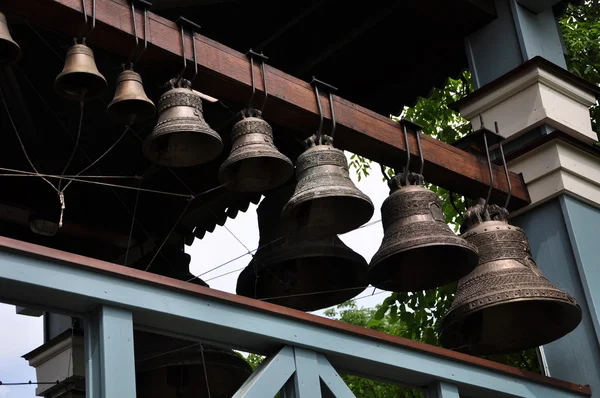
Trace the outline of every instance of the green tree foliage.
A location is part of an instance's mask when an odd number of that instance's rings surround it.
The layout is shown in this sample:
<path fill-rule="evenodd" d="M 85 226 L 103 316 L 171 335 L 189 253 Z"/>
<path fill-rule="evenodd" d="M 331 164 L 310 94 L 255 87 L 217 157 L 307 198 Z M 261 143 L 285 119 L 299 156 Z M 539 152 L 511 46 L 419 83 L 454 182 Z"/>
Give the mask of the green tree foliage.
<path fill-rule="evenodd" d="M 597 85 L 600 85 L 600 0 L 585 0 L 581 5 L 577 6 L 570 5 L 566 10 L 561 19 L 560 24 L 566 51 L 566 58 L 568 67 L 571 72 Z M 590 109 L 593 127 L 596 132 L 600 132 L 600 108 L 597 104 Z"/>
<path fill-rule="evenodd" d="M 404 321 L 400 319 L 391 311 L 386 314 L 382 314 L 379 320 L 374 321 L 375 315 L 379 308 L 374 309 L 370 308 L 358 308 L 354 301 L 349 301 L 325 312 L 325 316 L 350 324 L 365 327 L 383 332 L 392 335 L 406 337 L 411 333 L 411 329 Z M 343 379 L 357 398 L 423 398 L 422 392 L 418 390 L 406 387 L 376 381 L 352 375 L 342 375 Z"/>

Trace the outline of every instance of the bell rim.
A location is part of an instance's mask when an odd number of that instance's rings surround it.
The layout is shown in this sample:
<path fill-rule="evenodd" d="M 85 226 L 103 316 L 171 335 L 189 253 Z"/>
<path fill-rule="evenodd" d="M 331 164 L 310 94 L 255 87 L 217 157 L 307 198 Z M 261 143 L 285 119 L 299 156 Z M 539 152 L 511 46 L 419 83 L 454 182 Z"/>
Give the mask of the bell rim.
<path fill-rule="evenodd" d="M 440 243 L 433 245 L 429 243 L 425 243 L 408 247 L 404 249 L 392 252 L 385 256 L 380 258 L 376 257 L 380 249 L 375 254 L 369 264 L 369 281 L 371 285 L 383 290 L 402 292 L 410 292 L 423 290 L 427 290 L 443 286 L 456 281 L 469 274 L 478 266 L 478 253 L 476 248 L 466 242 L 462 242 L 458 239 L 452 243 Z M 398 282 L 378 282 L 383 278 L 375 276 L 382 273 L 382 268 L 386 268 L 386 262 L 395 256 L 404 254 L 409 251 L 413 251 L 431 249 L 432 247 L 448 249 L 456 249 L 458 253 L 454 253 L 452 257 L 461 256 L 460 262 L 465 264 L 462 266 L 455 266 L 460 261 L 456 261 L 446 267 L 452 267 L 454 272 L 445 278 L 428 276 L 422 280 L 412 277 L 406 279 L 408 283 Z M 402 264 L 401 267 L 408 269 L 418 266 L 413 263 Z M 445 267 L 441 263 L 439 267 Z M 414 283 L 418 280 L 421 283 Z"/>
<path fill-rule="evenodd" d="M 104 93 L 107 88 L 107 82 L 102 74 L 95 74 L 88 72 L 70 72 L 71 69 L 65 69 L 57 76 L 54 82 L 54 89 L 57 94 L 64 99 L 69 100 L 76 100 L 78 101 L 82 99 L 80 93 L 76 93 L 66 90 L 65 86 L 62 79 L 67 75 L 78 74 L 88 75 L 94 78 L 99 85 L 97 90 L 89 91 L 86 94 L 83 98 L 84 103 L 99 98 Z"/>
<path fill-rule="evenodd" d="M 501 301 L 494 302 L 489 305 L 478 308 L 462 316 L 456 310 L 468 304 L 449 311 L 442 319 L 440 327 L 440 335 L 439 339 L 440 343 L 444 348 L 453 349 L 457 349 L 461 347 L 469 347 L 469 342 L 464 338 L 457 338 L 454 344 L 451 343 L 452 339 L 447 336 L 461 336 L 460 330 L 467 318 L 488 309 L 502 305 L 509 305 L 530 302 L 542 302 L 552 304 L 555 309 L 564 308 L 569 316 L 561 318 L 561 328 L 551 329 L 560 331 L 539 340 L 533 345 L 510 346 L 510 348 L 502 348 L 491 350 L 469 350 L 470 354 L 477 355 L 500 354 L 519 351 L 550 343 L 557 340 L 573 331 L 580 323 L 582 319 L 582 311 L 580 306 L 575 302 L 568 300 L 562 300 L 554 297 L 542 296 L 529 297 L 511 298 Z M 539 326 L 540 330 L 549 330 L 545 324 Z M 481 347 L 482 343 L 470 346 Z M 495 344 L 493 343 L 487 343 L 486 345 Z M 537 334 L 539 337 L 543 334 Z M 568 297 L 572 297 L 566 293 Z"/>
<path fill-rule="evenodd" d="M 308 236 L 316 238 L 321 237 L 327 237 L 352 231 L 358 228 L 369 221 L 373 216 L 375 209 L 371 199 L 356 187 L 352 188 L 344 186 L 328 187 L 329 191 L 326 189 L 318 193 L 318 197 L 315 197 L 314 189 L 304 191 L 297 195 L 295 191 L 293 195 L 283 208 L 281 215 L 281 222 L 282 230 L 291 236 L 298 237 Z M 348 222 L 344 228 L 328 228 L 318 227 L 316 233 L 309 228 L 294 228 L 295 224 L 293 214 L 295 209 L 312 201 L 322 199 L 330 199 L 332 198 L 340 198 L 351 199 L 356 202 L 352 207 L 352 214 L 356 216 L 356 221 L 352 222 Z M 335 221 L 332 226 L 336 225 Z M 347 194 L 343 194 L 345 190 Z"/>
<path fill-rule="evenodd" d="M 275 253 L 259 257 L 260 253 L 244 268 L 238 277 L 236 285 L 236 294 L 246 297 L 255 298 L 252 289 L 254 277 L 254 264 L 258 261 L 263 262 L 259 266 L 259 273 L 263 272 L 287 261 L 303 258 L 331 257 L 340 259 L 347 262 L 346 269 L 352 277 L 351 286 L 347 291 L 336 292 L 329 295 L 324 293 L 320 298 L 321 304 L 311 306 L 308 300 L 303 300 L 301 305 L 285 307 L 303 311 L 313 311 L 339 304 L 355 297 L 367 288 L 367 262 L 363 257 L 341 242 L 343 246 L 318 246 L 313 242 L 315 249 L 329 249 L 327 253 L 315 251 L 313 255 L 306 255 L 307 242 L 302 242 L 289 250 L 285 250 L 285 246 L 277 248 Z M 283 298 L 278 300 L 274 299 L 265 302 L 278 305 L 286 305 L 278 303 L 290 302 L 290 298 Z M 278 263 L 267 265 L 263 263 L 274 260 Z M 262 299 L 260 293 L 256 299 Z M 365 287 L 358 287 L 361 283 Z M 292 298 L 292 302 L 296 301 Z M 356 286 L 356 289 L 351 289 Z"/>
<path fill-rule="evenodd" d="M 291 179 L 294 173 L 294 168 L 293 164 L 289 158 L 278 151 L 274 150 L 272 151 L 265 151 L 257 155 L 256 152 L 252 154 L 248 153 L 241 154 L 235 157 L 229 156 L 219 168 L 218 176 L 220 184 L 227 184 L 228 189 L 241 192 L 264 192 L 279 187 Z M 254 189 L 243 189 L 240 183 L 235 181 L 236 180 L 227 174 L 231 174 L 230 170 L 236 163 L 241 165 L 238 167 L 243 167 L 243 163 L 247 160 L 254 159 L 259 158 L 277 161 L 278 166 L 269 167 L 265 169 L 264 174 L 270 175 L 269 179 L 265 177 L 263 185 L 259 185 Z"/>
<path fill-rule="evenodd" d="M 203 148 L 211 147 L 211 152 L 206 156 L 201 157 L 197 156 L 190 161 L 184 161 L 175 158 L 154 156 L 154 153 L 159 152 L 156 150 L 157 142 L 156 144 L 157 139 L 174 133 L 172 132 L 165 132 L 159 135 L 155 135 L 154 131 L 146 137 L 142 146 L 142 153 L 146 158 L 156 164 L 168 167 L 190 167 L 207 163 L 217 158 L 223 150 L 223 143 L 221 137 L 213 130 L 209 128 L 214 134 L 208 132 L 195 130 L 181 130 L 176 133 L 195 133 L 204 134 L 204 137 L 207 142 L 202 145 Z"/>
<path fill-rule="evenodd" d="M 130 122 L 130 119 L 128 119 L 123 115 L 126 115 L 118 110 L 119 105 L 126 101 L 129 102 L 133 101 L 138 102 L 142 109 L 142 111 L 137 113 L 135 118 L 134 123 L 139 122 L 145 121 L 153 117 L 156 111 L 156 108 L 154 104 L 150 99 L 136 98 L 129 98 L 131 99 L 121 100 L 113 99 L 107 107 L 107 113 L 109 117 L 115 122 L 123 124 L 126 124 Z"/>

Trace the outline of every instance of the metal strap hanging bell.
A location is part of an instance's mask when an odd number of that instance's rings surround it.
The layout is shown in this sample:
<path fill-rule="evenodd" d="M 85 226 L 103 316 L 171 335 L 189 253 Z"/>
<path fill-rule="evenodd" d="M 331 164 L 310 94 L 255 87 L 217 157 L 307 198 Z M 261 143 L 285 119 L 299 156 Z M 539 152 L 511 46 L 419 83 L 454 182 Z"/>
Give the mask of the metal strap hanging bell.
<path fill-rule="evenodd" d="M 304 311 L 312 311 L 343 303 L 359 294 L 366 288 L 367 264 L 363 257 L 349 248 L 336 235 L 328 238 L 301 240 L 287 239 L 282 236 L 279 215 L 284 204 L 288 201 L 294 190 L 294 184 L 287 184 L 274 191 L 270 192 L 260 204 L 257 211 L 260 231 L 260 246 L 253 259 L 240 275 L 237 284 L 237 294 Z"/>
<path fill-rule="evenodd" d="M 234 125 L 231 136 L 232 144 L 232 149 L 228 157 L 219 169 L 219 179 L 222 184 L 226 184 L 229 189 L 244 192 L 264 192 L 275 188 L 288 181 L 293 174 L 293 165 L 289 158 L 281 153 L 274 144 L 272 128 L 261 116 L 259 111 L 250 111 L 248 116 L 244 115 L 242 119 Z"/>
<path fill-rule="evenodd" d="M 182 80 L 179 87 L 174 87 L 174 83 L 170 83 L 172 88 L 162 95 L 158 104 L 159 119 L 151 134 L 146 137 L 143 147 L 143 153 L 151 162 L 170 167 L 187 167 L 205 163 L 211 161 L 219 155 L 223 146 L 221 137 L 204 121 L 202 99 L 192 90 L 190 81 Z"/>
<path fill-rule="evenodd" d="M 478 355 L 497 354 L 519 351 L 547 344 L 567 334 L 577 327 L 582 317 L 581 310 L 572 296 L 556 287 L 545 278 L 533 260 L 528 240 L 523 230 L 507 223 L 508 211 L 494 204 L 484 213 L 482 204 L 477 204 L 465 213 L 466 232 L 462 236 L 478 248 L 480 258 L 478 268 L 459 281 L 456 295 L 453 304 L 442 322 L 440 341 L 442 346 Z"/>
<path fill-rule="evenodd" d="M 298 181 L 295 192 L 283 209 L 281 217 L 283 230 L 296 238 L 322 238 L 331 237 L 351 231 L 368 222 L 374 212 L 374 207 L 369 197 L 359 190 L 350 179 L 347 160 L 343 152 L 333 147 L 333 139 L 327 136 L 320 138 L 314 136 L 307 140 L 309 148 L 299 156 L 296 165 L 296 176 Z"/>
<path fill-rule="evenodd" d="M 140 122 L 151 118 L 155 112 L 155 105 L 147 96 L 144 89 L 142 79 L 140 75 L 132 70 L 124 70 L 118 75 L 114 98 L 108 106 L 107 111 L 110 118 L 117 123 L 128 124 L 135 122 Z"/>
<path fill-rule="evenodd" d="M 107 87 L 107 83 L 104 77 L 99 71 L 96 65 L 93 51 L 86 44 L 75 44 L 68 50 L 63 70 L 57 77 L 54 83 L 55 91 L 62 97 L 68 100 L 91 100 L 97 98 L 104 92 Z"/>
<path fill-rule="evenodd" d="M 393 291 L 414 291 L 435 288 L 457 280 L 466 275 L 477 266 L 478 256 L 476 247 L 454 233 L 447 225 L 440 198 L 432 191 L 423 186 L 423 176 L 412 172 L 407 181 L 402 173 L 388 181 L 392 192 L 382 205 L 382 220 L 384 231 L 382 244 L 371 260 L 369 272 L 369 280 L 371 284 L 381 289 Z"/>

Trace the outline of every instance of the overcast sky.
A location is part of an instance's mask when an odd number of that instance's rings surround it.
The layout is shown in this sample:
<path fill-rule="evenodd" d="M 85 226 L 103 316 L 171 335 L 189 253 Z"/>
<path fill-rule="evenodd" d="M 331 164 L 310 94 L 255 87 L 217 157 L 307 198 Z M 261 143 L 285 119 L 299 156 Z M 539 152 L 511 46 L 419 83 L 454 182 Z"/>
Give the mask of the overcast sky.
<path fill-rule="evenodd" d="M 36 348 L 43 343 L 42 318 L 38 318 L 16 315 L 14 306 L 0 305 L 0 382 L 25 382 L 36 379 L 35 372 L 21 356 Z M 213 233 L 208 235 L 185 250 L 192 255 L 191 273 L 200 274 L 248 252 L 224 227 L 217 227 Z M 372 225 L 340 236 L 344 243 L 364 257 L 368 263 L 379 247 L 383 234 L 381 221 Z M 256 211 L 256 206 L 252 204 L 246 213 L 239 213 L 235 219 L 228 219 L 226 225 L 250 250 L 257 249 L 259 238 Z M 372 175 L 358 182 L 354 170 L 350 170 L 352 178 L 359 188 L 371 198 L 375 207 L 375 212 L 371 222 L 380 220 L 380 208 L 389 191 L 381 176 L 378 165 L 374 163 L 372 167 Z M 247 255 L 201 277 L 213 288 L 234 293 L 239 271 L 220 276 L 244 267 L 250 262 L 251 257 Z M 35 388 L 31 386 L 0 386 L 0 398 L 35 398 Z M 358 306 L 372 307 L 381 302 L 389 295 L 378 290 L 374 294 L 374 288 L 369 288 L 359 295 Z M 323 314 L 323 310 L 316 313 Z"/>

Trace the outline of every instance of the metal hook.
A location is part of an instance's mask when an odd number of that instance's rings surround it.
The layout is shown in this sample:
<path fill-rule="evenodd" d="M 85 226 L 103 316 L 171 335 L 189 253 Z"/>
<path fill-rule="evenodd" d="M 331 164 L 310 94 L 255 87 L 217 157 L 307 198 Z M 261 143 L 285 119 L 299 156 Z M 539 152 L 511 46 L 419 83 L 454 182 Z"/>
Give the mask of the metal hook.
<path fill-rule="evenodd" d="M 420 163 L 419 175 L 423 176 L 424 164 L 424 159 L 422 151 L 421 142 L 420 136 L 421 132 L 419 129 L 416 129 L 415 132 L 418 150 L 419 151 Z"/>
<path fill-rule="evenodd" d="M 130 0 L 131 4 L 131 8 L 132 14 L 135 42 L 135 46 L 131 54 L 128 59 L 129 68 L 133 69 L 133 65 L 138 62 L 141 57 L 147 49 L 148 43 L 148 34 L 147 30 L 148 24 L 148 10 L 153 4 L 146 0 Z M 143 8 L 144 24 L 144 46 L 138 56 L 134 59 L 135 55 L 139 48 L 139 40 L 137 26 L 135 6 L 136 1 L 139 6 Z"/>
<path fill-rule="evenodd" d="M 95 28 L 96 20 L 96 0 L 92 0 L 92 23 L 91 27 L 88 27 L 88 17 L 87 13 L 86 0 L 82 0 L 82 9 L 84 16 L 84 23 L 87 29 L 87 30 L 82 36 L 82 44 L 86 44 L 86 40 L 94 29 Z"/>
<path fill-rule="evenodd" d="M 336 121 L 336 117 L 334 109 L 334 105 L 333 96 L 332 92 L 330 90 L 329 94 L 330 110 L 332 122 L 332 129 L 330 135 L 331 138 L 333 139 L 337 125 Z"/>
<path fill-rule="evenodd" d="M 512 186 L 508 169 L 503 149 L 503 145 L 501 141 L 499 144 L 499 148 L 507 181 L 508 189 L 508 195 L 503 208 L 507 209 L 512 195 Z M 495 130 L 498 135 L 500 135 L 499 130 L 498 123 L 496 120 L 495 125 Z"/>
<path fill-rule="evenodd" d="M 494 184 L 494 178 L 491 160 L 488 145 L 487 135 L 484 132 L 483 136 L 488 166 L 490 177 L 490 185 L 483 209 L 483 210 L 482 214 L 486 215 L 486 213 L 493 188 Z"/>
<path fill-rule="evenodd" d="M 132 16 L 134 34 L 135 42 L 135 46 L 131 54 L 128 59 L 128 63 L 130 66 L 132 70 L 133 68 L 133 60 L 139 46 L 139 40 L 138 35 L 136 18 L 135 5 L 135 0 L 130 0 Z"/>
<path fill-rule="evenodd" d="M 264 98 L 260 110 L 261 115 L 264 110 L 268 96 L 266 76 L 265 62 L 264 61 L 269 59 L 262 53 L 257 53 L 251 49 L 245 54 L 249 57 L 250 61 L 251 81 L 252 91 L 250 99 L 249 98 L 247 109 L 251 109 L 253 101 L 256 91 L 255 81 L 254 66 L 254 57 L 260 58 L 261 62 L 261 72 L 263 81 L 264 91 Z"/>
<path fill-rule="evenodd" d="M 194 70 L 194 74 L 189 83 L 193 83 L 196 78 L 198 74 L 197 51 L 196 52 L 195 36 L 196 28 L 198 31 L 201 27 L 193 22 L 181 16 L 177 19 L 176 24 L 180 26 L 180 31 L 182 46 L 183 68 L 178 77 L 178 82 L 182 81 L 184 74 L 187 69 L 187 58 L 185 50 L 185 36 L 184 25 L 188 26 L 190 30 L 193 50 Z"/>
<path fill-rule="evenodd" d="M 322 136 L 322 132 L 324 120 L 324 116 L 320 98 L 320 95 L 318 87 L 320 84 L 324 88 L 328 90 L 329 94 L 330 109 L 332 121 L 332 128 L 331 132 L 329 136 L 333 139 L 335 132 L 337 126 L 335 113 L 333 100 L 333 96 L 332 92 L 337 91 L 337 88 L 333 86 L 321 81 L 317 79 L 313 76 L 311 83 L 313 85 L 318 107 L 320 116 L 320 120 L 317 135 L 320 141 Z"/>
<path fill-rule="evenodd" d="M 409 169 L 411 157 L 410 145 L 409 144 L 408 135 L 406 125 L 405 123 L 402 123 L 403 133 L 405 141 L 405 144 L 407 156 L 407 160 L 406 165 L 404 169 L 404 174 L 405 184 L 408 185 L 409 179 L 408 180 L 409 173 Z"/>

